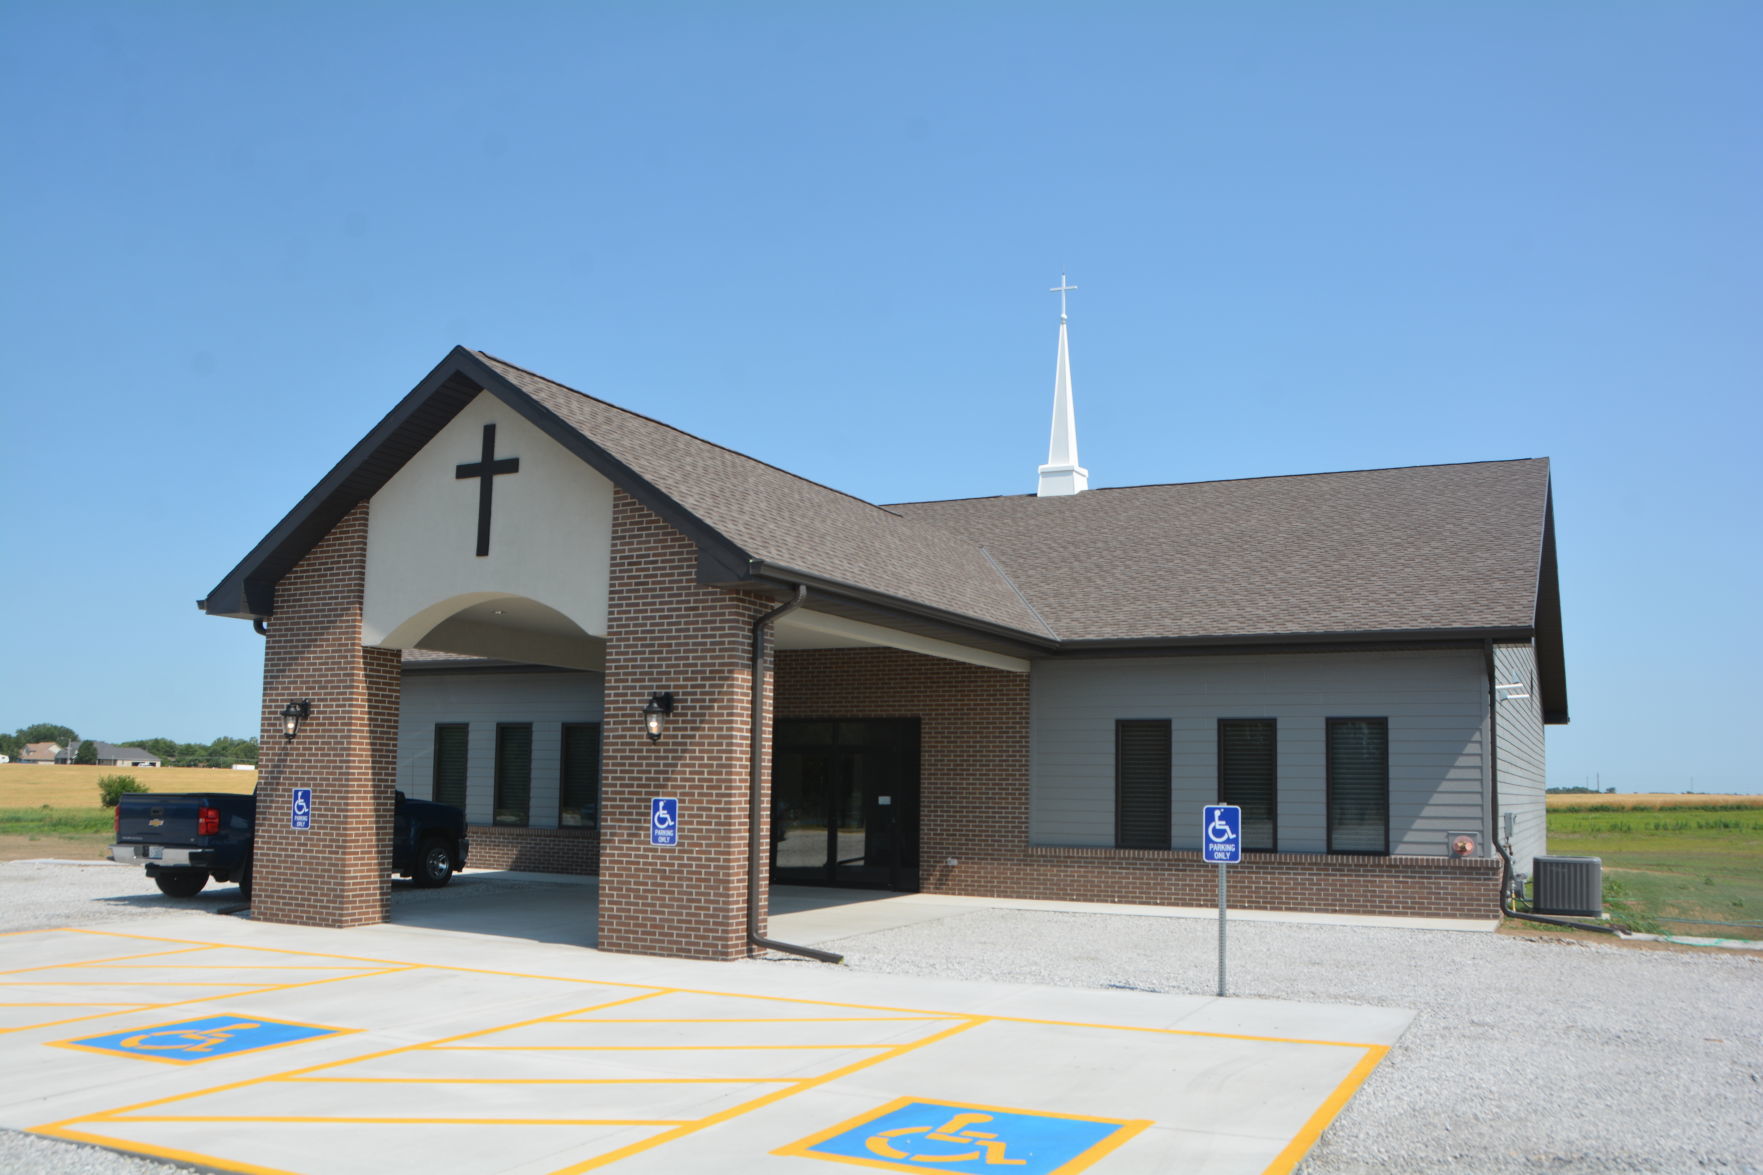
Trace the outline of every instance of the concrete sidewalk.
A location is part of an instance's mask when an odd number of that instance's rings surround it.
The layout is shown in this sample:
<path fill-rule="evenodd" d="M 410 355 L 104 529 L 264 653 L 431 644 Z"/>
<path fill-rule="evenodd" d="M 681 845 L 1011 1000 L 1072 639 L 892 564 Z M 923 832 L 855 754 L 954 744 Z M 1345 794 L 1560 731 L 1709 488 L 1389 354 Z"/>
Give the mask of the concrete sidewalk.
<path fill-rule="evenodd" d="M 0 936 L 2 1059 L 13 1078 L 0 1098 L 0 1125 L 226 1169 L 348 1175 L 418 1167 L 430 1173 L 625 1171 L 813 1171 L 826 1161 L 903 1171 L 1289 1172 L 1408 1024 L 1406 1011 L 878 976 L 808 962 L 711 964 L 606 954 L 555 940 L 561 927 L 590 928 L 579 886 L 533 887 L 519 906 L 475 900 L 463 885 L 455 903 L 424 902 L 418 921 L 345 931 L 274 926 L 208 915 L 156 918 L 137 935 L 73 929 Z M 789 911 L 782 893 L 773 933 L 812 942 L 828 909 L 879 920 L 928 916 L 938 903 L 852 900 Z M 514 938 L 484 933 L 488 904 Z"/>

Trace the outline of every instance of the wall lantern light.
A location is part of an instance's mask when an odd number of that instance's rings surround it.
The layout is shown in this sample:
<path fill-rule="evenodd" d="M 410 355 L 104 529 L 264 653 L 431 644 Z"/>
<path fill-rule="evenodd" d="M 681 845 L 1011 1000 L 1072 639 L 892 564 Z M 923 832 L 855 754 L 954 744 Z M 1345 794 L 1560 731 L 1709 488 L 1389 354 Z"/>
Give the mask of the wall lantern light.
<path fill-rule="evenodd" d="M 647 735 L 652 742 L 660 741 L 668 717 L 674 711 L 674 695 L 670 692 L 654 694 L 642 711 Z"/>
<path fill-rule="evenodd" d="M 309 700 L 290 700 L 280 711 L 285 738 L 291 740 L 295 737 L 303 720 L 309 717 L 311 712 L 311 705 Z"/>

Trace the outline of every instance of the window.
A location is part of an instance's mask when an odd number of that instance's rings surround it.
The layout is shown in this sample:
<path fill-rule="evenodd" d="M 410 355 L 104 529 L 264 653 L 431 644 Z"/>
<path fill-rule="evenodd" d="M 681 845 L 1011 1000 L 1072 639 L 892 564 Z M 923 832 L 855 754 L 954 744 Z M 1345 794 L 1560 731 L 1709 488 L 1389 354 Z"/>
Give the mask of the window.
<path fill-rule="evenodd" d="M 461 723 L 437 724 L 435 731 L 432 799 L 436 802 L 452 805 L 463 809 L 466 803 L 467 783 L 468 725 Z"/>
<path fill-rule="evenodd" d="M 1332 718 L 1327 720 L 1327 772 L 1328 852 L 1335 853 L 1387 854 L 1388 850 L 1388 720 L 1384 718 Z"/>
<path fill-rule="evenodd" d="M 597 723 L 574 723 L 562 725 L 562 768 L 560 786 L 559 827 L 595 828 L 598 824 L 601 725 Z"/>
<path fill-rule="evenodd" d="M 1272 719 L 1219 719 L 1218 724 L 1218 798 L 1220 803 L 1236 805 L 1242 809 L 1243 849 L 1253 851 L 1277 852 L 1276 813 L 1277 809 L 1276 722 Z"/>
<path fill-rule="evenodd" d="M 493 822 L 497 825 L 523 826 L 529 823 L 530 806 L 532 730 L 531 724 L 497 724 L 496 736 Z"/>
<path fill-rule="evenodd" d="M 1171 724 L 1169 720 L 1117 720 L 1116 729 L 1116 847 L 1124 848 L 1169 849 L 1171 844 Z"/>

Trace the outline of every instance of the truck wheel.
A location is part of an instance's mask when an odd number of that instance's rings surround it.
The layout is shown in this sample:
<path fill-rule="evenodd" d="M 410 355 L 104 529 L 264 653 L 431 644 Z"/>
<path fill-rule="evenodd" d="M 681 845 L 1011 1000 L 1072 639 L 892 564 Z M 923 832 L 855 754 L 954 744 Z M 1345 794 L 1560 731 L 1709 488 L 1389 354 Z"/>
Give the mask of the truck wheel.
<path fill-rule="evenodd" d="M 453 847 L 444 837 L 432 836 L 424 839 L 420 847 L 416 868 L 413 875 L 413 883 L 420 888 L 437 888 L 447 885 L 453 873 Z"/>
<path fill-rule="evenodd" d="M 154 879 L 161 891 L 168 896 L 176 898 L 188 898 L 197 895 L 205 886 L 209 878 L 207 871 L 197 870 L 161 872 Z"/>
<path fill-rule="evenodd" d="M 253 888 L 253 871 L 254 863 L 251 856 L 247 856 L 240 872 L 236 879 L 240 892 L 240 896 L 247 902 L 251 901 Z"/>

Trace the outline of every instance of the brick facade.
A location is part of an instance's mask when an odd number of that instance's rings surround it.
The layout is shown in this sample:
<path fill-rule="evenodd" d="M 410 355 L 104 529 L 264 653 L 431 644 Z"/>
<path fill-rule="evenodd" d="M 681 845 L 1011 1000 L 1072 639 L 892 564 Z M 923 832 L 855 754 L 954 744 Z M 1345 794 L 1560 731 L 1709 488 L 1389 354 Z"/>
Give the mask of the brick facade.
<path fill-rule="evenodd" d="M 599 944 L 602 950 L 724 960 L 746 956 L 751 624 L 776 604 L 765 598 L 698 585 L 694 544 L 621 490 L 614 490 L 602 770 Z M 651 798 L 672 796 L 679 801 L 679 845 L 666 848 L 649 844 Z M 677 706 L 659 743 L 647 740 L 639 714 L 653 693 L 673 692 Z"/>
<path fill-rule="evenodd" d="M 253 919 L 337 928 L 384 921 L 388 912 L 399 702 L 399 653 L 361 646 L 361 605 L 365 576 L 368 505 L 356 505 L 276 586 L 276 605 L 266 640 L 257 813 L 253 865 Z M 310 699 L 312 712 L 293 741 L 283 737 L 280 711 L 287 701 Z M 292 789 L 306 787 L 313 790 L 312 828 L 291 829 Z"/>
<path fill-rule="evenodd" d="M 1050 900 L 1203 906 L 1216 903 L 1216 867 L 1202 862 L 1198 853 L 1029 845 L 1029 680 L 1026 676 L 886 649 L 782 650 L 777 656 L 776 707 L 782 718 L 920 718 L 922 763 L 920 887 L 926 892 Z M 1230 874 L 1231 904 L 1246 909 L 1439 917 L 1489 917 L 1498 909 L 1500 868 L 1498 860 L 1251 853 Z"/>
<path fill-rule="evenodd" d="M 598 830 L 578 828 L 545 829 L 488 825 L 470 825 L 467 832 L 470 842 L 469 867 L 485 869 L 504 869 L 546 873 L 593 875 L 599 871 L 600 844 Z"/>

